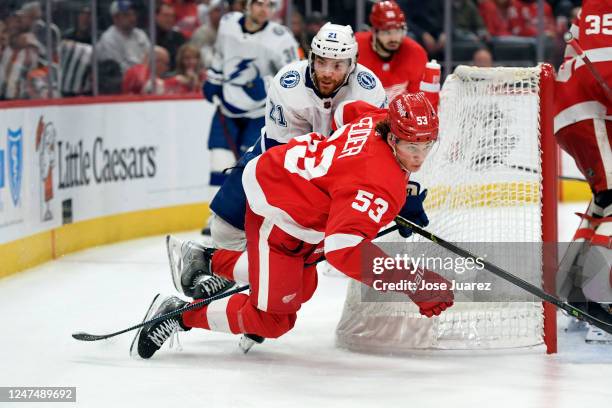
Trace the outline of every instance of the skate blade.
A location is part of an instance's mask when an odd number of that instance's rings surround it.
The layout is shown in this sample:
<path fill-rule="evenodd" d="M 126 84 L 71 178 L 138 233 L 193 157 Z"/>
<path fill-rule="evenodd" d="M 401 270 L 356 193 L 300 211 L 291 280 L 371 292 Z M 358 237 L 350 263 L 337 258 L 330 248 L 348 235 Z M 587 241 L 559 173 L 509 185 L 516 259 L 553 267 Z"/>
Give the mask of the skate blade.
<path fill-rule="evenodd" d="M 239 347 L 244 354 L 247 354 L 252 347 L 256 344 L 260 344 L 263 343 L 264 339 L 265 338 L 254 335 L 249 335 L 243 334 L 240 339 L 239 342 Z"/>
<path fill-rule="evenodd" d="M 175 288 L 177 292 L 183 294 L 180 275 L 182 258 L 181 255 L 181 250 L 182 242 L 170 235 L 166 235 L 166 244 L 169 264 L 170 266 L 172 281 Z"/>
<path fill-rule="evenodd" d="M 154 313 L 165 299 L 158 293 L 153 299 L 142 321 L 142 323 L 152 318 L 152 316 Z M 141 331 L 147 326 L 142 326 L 144 327 L 139 328 L 136 333 L 134 337 L 130 346 L 130 356 L 134 358 L 140 359 L 142 358 L 138 355 L 137 348 L 137 344 Z"/>
<path fill-rule="evenodd" d="M 238 344 L 241 351 L 245 354 L 247 354 L 252 347 L 257 343 L 253 340 L 245 336 L 241 336 L 241 337 Z"/>

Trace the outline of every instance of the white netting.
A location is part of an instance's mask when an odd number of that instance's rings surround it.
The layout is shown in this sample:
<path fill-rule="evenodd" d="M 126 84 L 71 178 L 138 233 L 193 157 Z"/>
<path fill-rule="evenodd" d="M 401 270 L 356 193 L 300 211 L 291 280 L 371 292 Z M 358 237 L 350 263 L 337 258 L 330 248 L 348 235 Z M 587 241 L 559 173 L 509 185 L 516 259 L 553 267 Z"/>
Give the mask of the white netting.
<path fill-rule="evenodd" d="M 540 108 L 539 99 L 540 68 L 504 68 L 482 69 L 461 66 L 445 82 L 441 93 L 439 146 L 433 151 L 420 172 L 411 176 L 429 190 L 426 206 L 430 224 L 427 229 L 452 242 L 464 242 L 480 251 L 486 250 L 488 260 L 540 287 L 542 282 L 541 234 L 541 159 L 539 121 Z M 418 349 L 477 349 L 530 346 L 542 343 L 543 315 L 541 302 L 470 302 L 455 292 L 457 303 L 438 318 L 428 319 L 420 315 L 412 302 L 362 302 L 362 296 L 388 296 L 351 281 L 342 317 L 337 329 L 337 342 L 341 346 L 353 349 L 389 352 Z M 532 243 L 524 245 L 500 245 L 513 242 Z M 475 274 L 470 279 L 482 280 L 484 276 Z"/>

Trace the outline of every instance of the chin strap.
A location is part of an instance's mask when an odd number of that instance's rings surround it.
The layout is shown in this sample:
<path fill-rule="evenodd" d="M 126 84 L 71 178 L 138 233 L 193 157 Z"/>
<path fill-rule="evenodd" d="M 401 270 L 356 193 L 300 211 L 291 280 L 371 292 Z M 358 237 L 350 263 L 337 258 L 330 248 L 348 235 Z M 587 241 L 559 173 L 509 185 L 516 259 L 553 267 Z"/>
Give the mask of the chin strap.
<path fill-rule="evenodd" d="M 400 167 L 409 175 L 411 173 L 404 165 L 399 158 L 395 147 L 397 143 L 398 138 L 392 134 L 391 135 L 391 143 L 388 143 L 391 148 L 393 152 L 393 154 Z"/>

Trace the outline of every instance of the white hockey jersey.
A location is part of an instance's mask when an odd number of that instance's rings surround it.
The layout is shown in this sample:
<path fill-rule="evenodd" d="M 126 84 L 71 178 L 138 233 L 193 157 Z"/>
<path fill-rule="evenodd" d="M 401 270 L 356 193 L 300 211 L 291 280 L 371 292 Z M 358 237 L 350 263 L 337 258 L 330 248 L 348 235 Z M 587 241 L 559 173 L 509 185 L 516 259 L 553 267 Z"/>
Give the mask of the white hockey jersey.
<path fill-rule="evenodd" d="M 284 65 L 297 59 L 297 44 L 292 34 L 286 27 L 270 20 L 261 30 L 250 34 L 244 27 L 244 14 L 237 12 L 232 12 L 222 16 L 214 48 L 214 55 L 211 67 L 208 72 L 208 81 L 213 84 L 222 86 L 221 110 L 226 116 L 254 118 L 264 116 L 264 111 L 267 85 L 271 79 Z"/>
<path fill-rule="evenodd" d="M 322 97 L 316 89 L 311 78 L 307 59 L 286 65 L 276 74 L 270 86 L 266 103 L 265 134 L 265 147 L 268 148 L 274 145 L 286 143 L 294 137 L 312 132 L 329 135 L 332 129 L 332 122 L 334 114 L 341 103 L 348 100 L 361 100 L 378 107 L 386 107 L 387 103 L 385 91 L 380 81 L 372 71 L 358 63 L 345 86 L 340 87 L 331 97 Z"/>

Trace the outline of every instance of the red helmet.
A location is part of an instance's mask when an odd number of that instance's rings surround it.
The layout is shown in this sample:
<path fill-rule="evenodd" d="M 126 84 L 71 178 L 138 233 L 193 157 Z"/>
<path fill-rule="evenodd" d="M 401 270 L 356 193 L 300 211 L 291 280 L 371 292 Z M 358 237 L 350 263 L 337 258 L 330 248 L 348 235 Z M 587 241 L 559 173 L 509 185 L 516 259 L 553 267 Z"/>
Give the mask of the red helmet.
<path fill-rule="evenodd" d="M 439 122 L 438 117 L 432 105 L 421 91 L 416 93 L 406 93 L 396 96 L 391 102 L 388 109 L 387 118 L 389 122 L 391 131 L 396 137 L 402 140 L 410 142 L 427 142 L 437 140 L 438 134 Z"/>
<path fill-rule="evenodd" d="M 369 17 L 370 26 L 378 30 L 385 30 L 399 28 L 405 28 L 406 26 L 405 15 L 397 3 L 392 0 L 386 0 L 374 4 Z"/>

